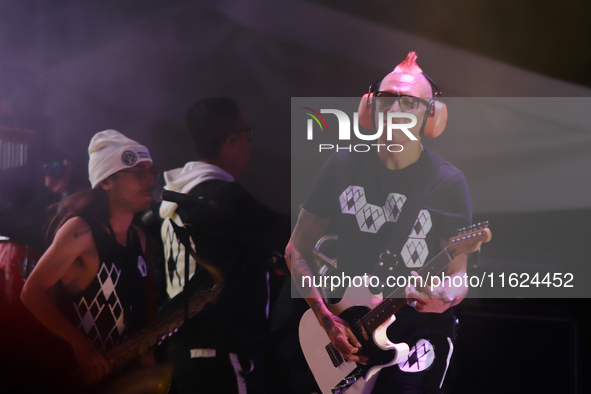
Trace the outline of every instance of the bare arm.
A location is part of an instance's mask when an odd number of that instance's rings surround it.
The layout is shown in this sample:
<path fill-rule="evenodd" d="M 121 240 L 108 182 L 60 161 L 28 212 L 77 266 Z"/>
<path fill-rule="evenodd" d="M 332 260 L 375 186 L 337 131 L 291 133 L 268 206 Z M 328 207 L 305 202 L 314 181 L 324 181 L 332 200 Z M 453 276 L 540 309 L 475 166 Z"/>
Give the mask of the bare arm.
<path fill-rule="evenodd" d="M 317 270 L 313 270 L 313 250 L 316 243 L 325 233 L 330 224 L 330 220 L 318 217 L 302 208 L 299 215 L 297 223 L 286 250 L 286 260 L 294 281 L 300 292 L 304 297 L 315 314 L 320 324 L 326 331 L 333 344 L 343 355 L 348 360 L 358 362 L 364 362 L 366 358 L 356 355 L 361 346 L 350 329 L 344 321 L 330 312 L 326 306 L 318 289 L 314 287 L 302 287 L 302 276 L 313 276 Z"/>
<path fill-rule="evenodd" d="M 102 356 L 78 329 L 66 318 L 55 304 L 51 295 L 51 289 L 61 279 L 68 292 L 77 292 L 88 286 L 89 269 L 83 263 L 84 258 L 89 259 L 96 250 L 88 224 L 80 218 L 72 218 L 57 233 L 54 241 L 42 257 L 26 282 L 20 298 L 40 322 L 57 335 L 70 343 L 77 359 L 82 365 L 89 383 L 95 381 L 108 372 L 109 366 Z M 93 272 L 89 274 L 93 276 L 97 273 Z"/>
<path fill-rule="evenodd" d="M 84 228 L 85 222 L 76 218 L 67 222 L 57 233 L 53 243 L 42 257 L 26 282 L 21 295 L 22 301 L 41 322 L 54 333 L 70 343 L 86 341 L 84 337 L 62 314 L 54 303 L 50 295 L 51 288 L 61 279 L 65 276 L 67 271 L 72 268 L 73 263 L 88 249 L 88 240 L 92 241 L 91 234 L 86 232 L 90 228 Z M 73 278 L 68 283 L 64 283 L 68 290 L 74 292 L 80 291 L 80 278 Z"/>

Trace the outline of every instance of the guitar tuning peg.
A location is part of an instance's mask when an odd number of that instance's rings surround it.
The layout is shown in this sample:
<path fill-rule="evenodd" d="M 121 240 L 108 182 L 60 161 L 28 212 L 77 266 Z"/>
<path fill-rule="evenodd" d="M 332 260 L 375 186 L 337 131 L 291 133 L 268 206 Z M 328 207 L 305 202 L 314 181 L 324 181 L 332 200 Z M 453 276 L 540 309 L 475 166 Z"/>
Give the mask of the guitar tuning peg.
<path fill-rule="evenodd" d="M 485 221 L 483 224 L 483 228 L 488 228 L 489 224 L 489 221 Z"/>
<path fill-rule="evenodd" d="M 465 234 L 467 232 L 467 228 L 465 227 L 463 227 L 462 230 L 462 234 Z"/>
<path fill-rule="evenodd" d="M 456 230 L 457 234 L 457 235 L 461 235 L 462 234 L 462 230 L 463 229 L 459 228 Z"/>

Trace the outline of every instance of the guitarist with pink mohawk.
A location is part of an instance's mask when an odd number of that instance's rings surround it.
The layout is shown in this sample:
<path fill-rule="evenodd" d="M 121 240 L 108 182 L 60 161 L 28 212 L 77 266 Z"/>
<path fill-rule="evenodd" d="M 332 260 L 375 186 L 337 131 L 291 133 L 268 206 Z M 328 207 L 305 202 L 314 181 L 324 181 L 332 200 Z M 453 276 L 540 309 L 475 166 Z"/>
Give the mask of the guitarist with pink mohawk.
<path fill-rule="evenodd" d="M 466 285 L 455 287 L 448 281 L 435 287 L 407 284 L 398 289 L 402 305 L 396 308 L 395 321 L 390 317 L 383 341 L 402 344 L 396 350 L 397 355 L 377 374 L 367 374 L 363 367 L 379 364 L 367 341 L 370 332 L 365 324 L 352 324 L 327 307 L 318 288 L 302 286 L 302 277 L 314 275 L 317 271 L 313 259 L 315 245 L 331 225 L 336 229 L 339 241 L 338 260 L 339 274 L 351 277 L 378 274 L 380 267 L 393 267 L 385 274 L 415 278 L 447 246 L 447 240 L 456 235 L 456 229 L 470 226 L 472 218 L 471 199 L 463 173 L 444 159 L 425 148 L 420 141 L 425 137 L 437 137 L 445 128 L 447 113 L 446 105 L 436 98 L 442 95 L 435 84 L 416 63 L 416 54 L 412 52 L 390 73 L 372 85 L 361 101 L 359 109 L 359 123 L 366 129 L 386 128 L 387 113 L 402 113 L 415 115 L 417 122 L 410 130 L 415 140 L 399 131 L 392 133 L 392 140 L 387 140 L 387 133 L 382 133 L 378 144 L 398 144 L 403 147 L 399 153 L 383 149 L 360 153 L 341 151 L 332 155 L 318 174 L 300 213 L 286 253 L 293 278 L 315 317 L 312 325 L 322 327 L 331 342 L 318 352 L 329 352 L 335 369 L 344 363 L 359 367 L 371 383 L 364 386 L 350 383 L 358 377 L 344 375 L 342 382 L 331 383 L 325 388 L 322 383 L 324 372 L 315 372 L 308 355 L 307 359 L 323 393 L 338 392 L 409 393 L 440 393 L 452 353 L 456 319 L 451 308 L 461 302 L 469 291 Z M 467 255 L 461 250 L 444 251 L 448 258 L 442 272 L 452 278 L 466 274 Z M 303 347 L 308 338 L 300 326 L 300 339 Z M 382 292 L 386 298 L 395 288 L 389 287 Z M 382 284 L 387 278 L 380 276 Z"/>

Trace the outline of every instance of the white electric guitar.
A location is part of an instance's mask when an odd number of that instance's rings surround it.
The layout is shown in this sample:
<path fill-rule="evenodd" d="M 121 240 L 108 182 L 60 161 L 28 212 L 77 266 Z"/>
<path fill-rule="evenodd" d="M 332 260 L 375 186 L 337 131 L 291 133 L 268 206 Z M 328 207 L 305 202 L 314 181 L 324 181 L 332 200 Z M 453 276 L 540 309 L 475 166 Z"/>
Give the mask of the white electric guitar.
<path fill-rule="evenodd" d="M 331 311 L 347 322 L 362 346 L 361 354 L 367 356 L 369 360 L 367 366 L 344 360 L 343 356 L 334 348 L 326 332 L 319 324 L 312 310 L 308 310 L 301 318 L 299 330 L 300 344 L 309 366 L 323 394 L 360 393 L 370 393 L 380 370 L 385 367 L 397 364 L 408 356 L 409 348 L 406 343 L 394 344 L 387 339 L 386 330 L 395 320 L 395 313 L 406 305 L 406 301 L 404 288 L 398 288 L 387 298 L 374 308 L 372 306 L 372 298 L 376 298 L 364 287 L 352 287 L 347 289 L 341 302 L 328 306 Z M 491 232 L 486 221 L 484 225 L 480 224 L 459 230 L 459 235 L 450 239 L 447 246 L 429 262 L 417 271 L 422 278 L 440 274 L 453 259 L 461 254 L 474 252 L 483 244 L 491 240 Z"/>

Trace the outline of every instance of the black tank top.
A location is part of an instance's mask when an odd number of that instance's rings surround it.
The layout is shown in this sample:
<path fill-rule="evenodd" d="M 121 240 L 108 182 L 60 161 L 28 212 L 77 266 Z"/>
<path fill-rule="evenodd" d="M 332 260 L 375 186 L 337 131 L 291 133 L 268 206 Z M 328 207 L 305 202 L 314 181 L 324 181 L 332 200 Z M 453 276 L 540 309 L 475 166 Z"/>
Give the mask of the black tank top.
<path fill-rule="evenodd" d="M 127 336 L 143 326 L 146 319 L 146 303 L 145 305 L 147 268 L 143 256 L 141 244 L 137 231 L 132 227 L 128 230 L 126 247 L 121 246 L 117 241 L 111 229 L 111 234 L 95 219 L 89 215 L 80 215 L 90 226 L 99 257 L 99 268 L 96 276 L 85 290 L 77 294 L 72 295 L 66 293 L 60 280 L 57 286 L 63 312 L 98 349 L 108 350 L 123 342 Z"/>

